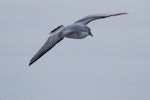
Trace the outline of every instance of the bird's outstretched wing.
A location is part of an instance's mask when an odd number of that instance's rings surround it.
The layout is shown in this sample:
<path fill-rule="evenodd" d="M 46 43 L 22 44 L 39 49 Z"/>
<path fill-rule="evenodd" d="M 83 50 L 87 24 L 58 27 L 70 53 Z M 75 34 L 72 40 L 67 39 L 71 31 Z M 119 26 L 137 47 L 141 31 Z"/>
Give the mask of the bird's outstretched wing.
<path fill-rule="evenodd" d="M 126 13 L 117 13 L 113 14 L 100 14 L 90 15 L 83 18 L 75 22 L 76 23 L 77 23 L 81 24 L 86 25 L 90 22 L 97 19 L 107 18 L 108 17 L 121 15 L 128 14 Z"/>
<path fill-rule="evenodd" d="M 65 26 L 61 25 L 52 30 L 49 34 L 52 34 L 56 32 L 61 31 L 64 27 Z"/>
<path fill-rule="evenodd" d="M 64 32 L 57 32 L 59 33 L 52 34 L 41 48 L 33 57 L 30 61 L 29 66 L 35 62 L 36 61 L 48 51 L 51 49 L 59 42 L 64 38 L 63 33 Z"/>

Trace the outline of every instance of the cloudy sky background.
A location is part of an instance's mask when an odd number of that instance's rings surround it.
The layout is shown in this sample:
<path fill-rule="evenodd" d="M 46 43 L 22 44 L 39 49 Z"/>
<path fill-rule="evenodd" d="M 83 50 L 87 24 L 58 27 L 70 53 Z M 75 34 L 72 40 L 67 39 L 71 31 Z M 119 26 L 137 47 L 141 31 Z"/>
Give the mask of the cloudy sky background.
<path fill-rule="evenodd" d="M 0 99 L 3 100 L 150 100 L 150 23 L 150 15 L 149 11 L 150 7 L 150 0 L 123 0 L 125 1 L 111 0 L 108 1 L 104 0 L 44 0 L 0 0 L 0 74 Z M 65 39 L 57 45 L 49 52 L 30 67 L 28 67 L 29 60 L 39 49 L 44 43 L 48 37 L 51 30 L 61 24 L 68 25 L 85 16 L 90 14 L 105 13 L 115 13 L 118 12 L 127 12 L 130 14 L 95 21 L 87 25 L 91 27 L 94 37 L 88 37 L 82 40 Z"/>

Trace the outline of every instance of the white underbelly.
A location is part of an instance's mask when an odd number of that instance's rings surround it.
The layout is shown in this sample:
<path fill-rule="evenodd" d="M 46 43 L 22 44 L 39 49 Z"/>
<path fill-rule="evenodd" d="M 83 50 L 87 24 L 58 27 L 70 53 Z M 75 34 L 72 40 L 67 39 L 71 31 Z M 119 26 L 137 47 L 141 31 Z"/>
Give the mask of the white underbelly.
<path fill-rule="evenodd" d="M 88 35 L 86 34 L 81 33 L 83 34 L 74 33 L 70 33 L 72 34 L 68 34 L 64 37 L 77 39 L 82 39 L 86 37 Z"/>

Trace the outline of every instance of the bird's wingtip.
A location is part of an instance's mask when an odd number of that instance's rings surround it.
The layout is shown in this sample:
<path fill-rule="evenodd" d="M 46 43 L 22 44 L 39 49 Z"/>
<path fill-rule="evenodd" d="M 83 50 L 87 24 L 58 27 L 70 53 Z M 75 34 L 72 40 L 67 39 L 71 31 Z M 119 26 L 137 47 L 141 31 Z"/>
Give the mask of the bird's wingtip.
<path fill-rule="evenodd" d="M 125 12 L 121 12 L 123 13 L 117 13 L 113 15 L 120 15 L 129 14 Z"/>
<path fill-rule="evenodd" d="M 113 16 L 124 15 L 129 13 L 123 12 L 121 13 L 115 13 L 108 16 L 108 17 Z"/>
<path fill-rule="evenodd" d="M 130 14 L 125 12 L 124 12 L 121 14 Z"/>
<path fill-rule="evenodd" d="M 33 63 L 34 62 L 29 62 L 28 66 L 30 67 Z"/>

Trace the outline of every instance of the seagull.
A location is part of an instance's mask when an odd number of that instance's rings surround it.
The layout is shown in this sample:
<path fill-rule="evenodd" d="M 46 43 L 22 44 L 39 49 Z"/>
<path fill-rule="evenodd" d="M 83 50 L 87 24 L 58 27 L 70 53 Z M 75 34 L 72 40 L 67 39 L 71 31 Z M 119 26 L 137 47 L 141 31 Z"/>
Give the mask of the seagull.
<path fill-rule="evenodd" d="M 65 38 L 81 39 L 82 39 L 88 36 L 93 36 L 91 32 L 91 29 L 87 26 L 86 25 L 92 21 L 99 19 L 101 19 L 113 16 L 117 16 L 126 14 L 128 13 L 116 13 L 112 14 L 97 14 L 91 15 L 84 17 L 81 19 L 80 19 L 74 23 L 70 25 L 67 26 L 61 25 L 51 31 L 50 34 L 51 34 L 45 43 L 33 57 L 30 61 L 29 63 L 29 67 L 31 65 L 47 52 L 52 49 L 55 45 Z"/>

